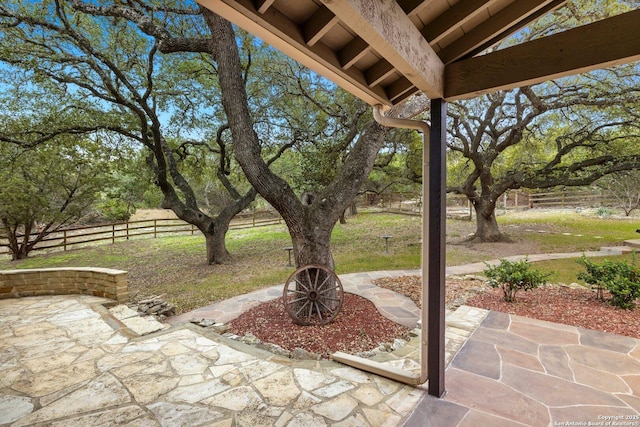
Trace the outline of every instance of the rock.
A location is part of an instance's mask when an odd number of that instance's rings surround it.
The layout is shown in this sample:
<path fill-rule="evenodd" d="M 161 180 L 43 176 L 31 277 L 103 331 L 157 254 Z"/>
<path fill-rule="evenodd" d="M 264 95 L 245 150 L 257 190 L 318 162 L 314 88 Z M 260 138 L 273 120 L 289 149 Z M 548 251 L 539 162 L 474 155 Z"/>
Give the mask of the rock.
<path fill-rule="evenodd" d="M 216 323 L 211 326 L 211 328 L 214 332 L 222 335 L 222 334 L 226 333 L 230 330 L 230 326 L 226 324 L 220 323 Z"/>
<path fill-rule="evenodd" d="M 466 298 L 464 297 L 458 297 L 450 304 L 450 308 L 457 308 L 465 304 L 466 300 Z"/>
<path fill-rule="evenodd" d="M 382 343 L 376 348 L 381 352 L 390 352 L 392 347 L 391 343 Z"/>
<path fill-rule="evenodd" d="M 147 314 L 155 314 L 162 310 L 163 308 L 163 306 L 161 305 L 157 305 L 150 307 L 148 311 L 147 310 Z"/>
<path fill-rule="evenodd" d="M 210 327 L 214 325 L 215 321 L 212 319 L 198 318 L 200 319 L 191 319 L 190 322 L 197 325 L 201 327 Z"/>
<path fill-rule="evenodd" d="M 374 349 L 375 350 L 364 351 L 366 352 L 361 352 L 356 354 L 357 357 L 368 358 L 374 357 L 376 355 L 380 353 Z"/>
<path fill-rule="evenodd" d="M 392 345 L 391 343 L 391 348 L 392 350 L 396 350 L 406 345 L 407 343 L 405 340 L 401 339 L 395 339 L 393 343 Z"/>
<path fill-rule="evenodd" d="M 278 345 L 270 343 L 261 343 L 257 345 L 257 347 L 270 352 L 276 355 L 282 356 L 284 357 L 291 358 L 293 357 L 291 352 L 285 349 Z"/>
<path fill-rule="evenodd" d="M 167 317 L 175 315 L 175 306 L 165 301 L 159 296 L 152 296 L 140 300 L 134 301 L 128 304 L 131 309 L 135 310 L 139 313 L 145 315 L 151 315 L 161 320 Z"/>
<path fill-rule="evenodd" d="M 254 335 L 250 333 L 242 337 L 242 342 L 253 345 L 262 343 L 261 342 L 261 340 Z"/>
<path fill-rule="evenodd" d="M 320 355 L 315 353 L 313 353 L 301 348 L 295 348 L 291 356 L 293 359 L 300 360 L 320 360 Z"/>
<path fill-rule="evenodd" d="M 227 332 L 222 335 L 223 337 L 234 340 L 239 341 L 241 340 L 241 337 L 235 334 Z"/>

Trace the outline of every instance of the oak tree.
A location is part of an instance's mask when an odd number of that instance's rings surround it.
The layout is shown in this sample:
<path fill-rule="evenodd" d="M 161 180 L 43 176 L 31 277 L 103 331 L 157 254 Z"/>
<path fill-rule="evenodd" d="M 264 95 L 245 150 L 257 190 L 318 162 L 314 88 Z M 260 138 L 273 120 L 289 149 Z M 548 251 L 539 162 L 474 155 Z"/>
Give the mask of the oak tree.
<path fill-rule="evenodd" d="M 211 45 L 211 39 L 200 35 L 192 23 L 201 13 L 194 4 L 184 6 L 179 2 L 172 6 L 136 3 L 139 8 L 123 6 L 119 1 L 108 7 L 89 2 L 56 0 L 28 3 L 9 1 L 0 5 L 0 60 L 17 69 L 29 70 L 34 81 L 48 81 L 73 97 L 61 100 L 63 108 L 85 111 L 85 120 L 62 123 L 54 120 L 50 126 L 64 133 L 114 132 L 134 142 L 147 151 L 147 162 L 163 195 L 162 206 L 174 211 L 178 217 L 196 226 L 205 235 L 208 263 L 219 263 L 228 258 L 225 237 L 231 219 L 250 204 L 256 193 L 251 187 L 241 194 L 220 167 L 216 173 L 231 196 L 215 215 L 206 213 L 200 208 L 195 192 L 182 170 L 181 163 L 188 150 L 182 150 L 181 142 L 173 139 L 166 119 L 176 113 L 173 102 L 181 95 L 186 97 L 193 88 L 186 84 L 158 51 L 164 41 L 146 35 L 126 17 L 136 17 L 156 24 L 168 35 L 173 30 L 180 36 L 190 33 L 202 46 Z M 221 165 L 227 163 L 230 157 L 223 152 L 224 141 L 222 137 L 215 141 L 198 141 L 218 157 Z M 193 73 L 211 70 L 210 64 L 201 61 Z M 8 139 L 24 144 L 29 142 L 16 133 L 8 135 Z M 44 137 L 31 135 L 32 143 L 36 143 Z M 110 7 L 116 8 L 122 15 L 108 13 Z M 194 58 L 186 56 L 179 60 L 185 62 Z M 217 130 L 220 135 L 223 131 L 224 125 Z"/>

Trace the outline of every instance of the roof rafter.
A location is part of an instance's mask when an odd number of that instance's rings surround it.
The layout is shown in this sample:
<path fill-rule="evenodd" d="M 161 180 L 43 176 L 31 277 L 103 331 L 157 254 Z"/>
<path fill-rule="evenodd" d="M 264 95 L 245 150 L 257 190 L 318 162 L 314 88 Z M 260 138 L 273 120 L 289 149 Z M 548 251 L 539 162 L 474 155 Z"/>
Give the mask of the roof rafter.
<path fill-rule="evenodd" d="M 310 46 L 305 38 L 304 30 L 297 24 L 273 7 L 268 7 L 263 14 L 259 13 L 253 1 L 249 0 L 197 0 L 200 4 L 232 22 L 278 49 L 307 67 L 322 75 L 366 102 L 372 104 L 393 105 L 384 89 L 378 86 L 369 87 L 363 72 L 354 68 L 343 69 L 337 53 L 330 49 L 320 41 Z"/>
<path fill-rule="evenodd" d="M 638 56 L 636 34 L 640 17 L 636 14 L 608 20 L 603 25 L 593 27 L 595 34 L 582 33 L 588 29 L 572 30 L 544 41 L 531 42 L 482 56 L 484 52 L 536 19 L 565 4 L 567 0 L 249 0 L 196 0 L 202 5 L 236 24 L 370 104 L 395 105 L 419 90 L 429 98 L 461 99 L 492 91 L 536 83 L 548 79 L 635 60 Z M 608 26 L 619 22 L 625 24 L 612 31 Z"/>
<path fill-rule="evenodd" d="M 256 3 L 256 7 L 258 11 L 260 14 L 264 14 L 267 10 L 275 1 L 276 0 L 257 0 Z"/>
<path fill-rule="evenodd" d="M 469 31 L 466 35 L 447 46 L 438 53 L 445 65 L 465 56 L 480 46 L 485 46 L 488 41 L 499 39 L 499 37 L 514 31 L 521 27 L 524 20 L 550 4 L 556 3 L 561 4 L 567 0 L 518 0 L 503 9 L 497 13 L 490 19 Z"/>
<path fill-rule="evenodd" d="M 330 10 L 323 6 L 321 6 L 316 13 L 310 17 L 304 25 L 304 31 L 307 44 L 311 46 L 315 44 L 335 25 L 339 22 L 339 18 L 333 14 Z"/>
<path fill-rule="evenodd" d="M 421 31 L 424 37 L 431 43 L 436 43 L 455 30 L 459 26 L 464 24 L 471 19 L 484 11 L 483 6 L 489 6 L 498 0 L 468 0 L 466 1 L 461 1 L 457 3 L 441 15 L 435 20 L 426 25 Z"/>
<path fill-rule="evenodd" d="M 361 59 L 370 51 L 370 47 L 363 39 L 359 37 L 355 37 L 354 39 L 341 49 L 338 53 L 342 67 L 346 69 L 352 66 Z"/>

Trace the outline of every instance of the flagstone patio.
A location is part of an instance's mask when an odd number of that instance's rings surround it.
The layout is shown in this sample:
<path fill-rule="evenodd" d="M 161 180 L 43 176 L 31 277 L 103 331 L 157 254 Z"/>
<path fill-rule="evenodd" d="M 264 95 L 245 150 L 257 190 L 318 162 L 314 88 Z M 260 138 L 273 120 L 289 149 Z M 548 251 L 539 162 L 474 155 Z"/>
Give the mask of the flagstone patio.
<path fill-rule="evenodd" d="M 594 426 L 601 425 L 640 426 L 640 340 L 495 312 L 490 312 L 458 353 L 446 372 L 446 396 L 439 400 L 425 394 L 405 426 L 512 426 L 519 425 L 542 426 Z"/>
<path fill-rule="evenodd" d="M 227 338 L 190 324 L 166 328 L 140 337 L 134 332 L 138 322 L 124 322 L 131 318 L 122 307 L 109 311 L 104 307 L 110 300 L 88 296 L 71 295 L 0 300 L 0 425 L 22 426 L 39 425 L 64 426 L 113 425 L 168 426 L 182 425 L 189 426 L 311 426 L 333 425 L 388 426 L 398 425 L 411 413 L 424 391 L 330 361 L 291 360 Z M 417 364 L 403 356 L 386 361 L 391 365 L 415 368 Z M 452 337 L 451 342 L 458 349 L 472 330 L 473 326 L 462 336 Z M 470 320 L 466 322 L 474 326 L 486 314 L 475 310 L 476 321 Z M 412 353 L 418 350 L 415 342 L 408 345 Z M 146 333 L 148 324 L 140 328 Z"/>
<path fill-rule="evenodd" d="M 484 425 L 499 426 L 640 425 L 640 340 L 463 306 L 447 314 L 446 343 L 446 395 L 440 399 L 427 395 L 426 386 L 412 387 L 330 361 L 291 360 L 227 338 L 188 323 L 164 325 L 137 318 L 123 307 L 109 311 L 104 305 L 113 301 L 89 296 L 71 295 L 0 300 L 0 426 L 52 425 L 57 426 L 117 425 L 164 426 L 184 425 L 231 426 L 461 426 Z M 392 318 L 414 325 L 418 312 L 406 298 L 372 286 L 371 279 L 387 274 L 409 274 L 413 272 L 361 273 L 342 278 L 347 287 L 377 303 Z M 416 370 L 420 339 L 418 335 L 397 352 L 376 355 L 378 361 L 403 369 Z M 257 304 L 255 297 L 269 297 L 269 288 L 262 293 L 241 297 L 245 308 Z M 225 306 L 238 312 L 238 302 L 228 301 L 208 310 L 219 316 Z"/>

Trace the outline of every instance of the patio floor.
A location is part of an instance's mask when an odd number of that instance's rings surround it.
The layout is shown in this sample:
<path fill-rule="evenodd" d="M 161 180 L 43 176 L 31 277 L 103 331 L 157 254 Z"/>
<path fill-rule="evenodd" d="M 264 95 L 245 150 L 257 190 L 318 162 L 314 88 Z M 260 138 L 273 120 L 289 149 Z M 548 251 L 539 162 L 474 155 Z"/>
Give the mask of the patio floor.
<path fill-rule="evenodd" d="M 441 400 L 425 395 L 404 425 L 408 427 L 421 426 L 634 426 L 640 425 L 640 340 L 495 312 L 490 312 L 455 357 L 446 372 L 446 395 Z"/>
<path fill-rule="evenodd" d="M 411 387 L 330 361 L 292 360 L 222 337 L 186 322 L 141 337 L 132 330 L 136 319 L 120 320 L 102 305 L 109 300 L 74 295 L 0 300 L 0 426 L 50 425 L 55 426 L 117 425 L 162 426 L 376 426 L 573 426 L 577 425 L 640 426 L 640 340 L 467 307 L 446 314 L 446 360 L 452 360 L 445 374 L 446 395 L 439 400 L 426 394 L 426 385 Z M 404 297 L 373 286 L 370 279 L 387 274 L 406 274 L 414 272 L 378 272 L 341 276 L 346 287 L 372 300 L 397 321 L 415 322 L 417 312 Z M 417 368 L 419 335 L 395 352 L 378 354 L 380 362 L 410 370 Z M 239 303 L 248 308 L 275 291 L 267 289 L 207 309 L 218 316 L 226 310 L 238 311 Z"/>

